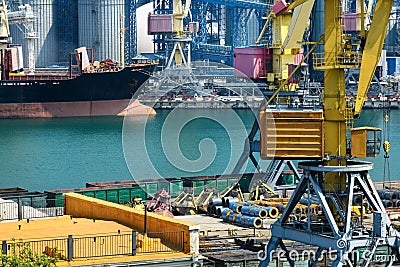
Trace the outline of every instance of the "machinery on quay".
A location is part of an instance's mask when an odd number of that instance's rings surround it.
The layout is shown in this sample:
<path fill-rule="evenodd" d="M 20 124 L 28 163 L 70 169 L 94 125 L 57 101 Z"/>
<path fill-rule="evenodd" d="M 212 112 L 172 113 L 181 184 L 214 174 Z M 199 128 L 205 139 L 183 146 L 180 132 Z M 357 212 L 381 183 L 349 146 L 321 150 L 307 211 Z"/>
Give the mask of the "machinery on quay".
<path fill-rule="evenodd" d="M 395 259 L 399 259 L 399 247 L 400 235 L 394 228 L 368 173 L 373 167 L 372 163 L 353 159 L 375 156 L 379 153 L 381 142 L 381 129 L 370 127 L 353 128 L 353 120 L 359 116 L 368 90 L 380 57 L 393 0 L 377 0 L 369 28 L 365 27 L 364 1 L 358 2 L 360 12 L 359 16 L 361 28 L 357 36 L 347 35 L 343 30 L 342 0 L 325 0 L 325 32 L 318 42 L 324 45 L 324 53 L 314 53 L 313 68 L 324 70 L 323 110 L 308 110 L 294 111 L 268 109 L 266 104 L 260 113 L 260 138 L 259 147 L 254 146 L 254 133 L 246 142 L 248 147 L 254 147 L 244 152 L 244 158 L 254 152 L 260 152 L 261 158 L 279 160 L 300 159 L 309 161 L 300 162 L 299 166 L 304 172 L 282 215 L 271 227 L 271 238 L 265 252 L 264 258 L 260 263 L 260 267 L 267 267 L 278 247 L 283 250 L 291 266 L 295 266 L 295 261 L 284 244 L 284 240 L 291 240 L 316 247 L 315 256 L 309 266 L 316 266 L 321 255 L 327 252 L 334 252 L 335 256 L 329 264 L 333 266 L 366 266 L 377 261 L 376 254 L 385 255 L 385 266 L 391 266 Z M 308 199 L 307 205 L 311 206 L 311 199 L 316 197 L 322 208 L 322 214 L 318 216 L 309 215 L 301 220 L 289 219 L 289 216 L 301 199 Z M 346 97 L 345 69 L 360 68 L 360 73 L 357 94 L 353 102 Z M 353 220 L 355 199 L 360 197 L 373 208 L 372 224 L 367 224 L 362 220 Z M 283 1 L 277 1 L 272 9 L 280 10 L 275 16 L 292 13 L 291 7 L 303 5 L 310 1 L 296 0 L 287 4 Z M 281 83 L 275 95 L 282 87 L 286 80 Z M 253 127 L 253 131 L 258 131 L 257 127 Z"/>

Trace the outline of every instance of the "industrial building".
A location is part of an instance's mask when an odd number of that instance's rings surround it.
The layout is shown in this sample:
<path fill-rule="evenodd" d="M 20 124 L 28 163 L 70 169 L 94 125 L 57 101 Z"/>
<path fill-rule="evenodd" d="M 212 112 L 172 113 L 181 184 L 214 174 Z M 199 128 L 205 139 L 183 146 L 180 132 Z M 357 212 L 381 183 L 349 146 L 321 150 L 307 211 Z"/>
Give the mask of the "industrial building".
<path fill-rule="evenodd" d="M 28 63 L 27 39 L 31 39 L 34 45 L 34 56 L 35 66 L 39 68 L 54 65 L 68 65 L 69 53 L 79 46 L 94 48 L 96 61 L 110 58 L 116 61 L 120 61 L 122 48 L 126 63 L 130 62 L 137 52 L 136 15 L 136 9 L 151 2 L 150 0 L 141 1 L 127 0 L 103 0 L 99 1 L 87 0 L 72 1 L 60 0 L 22 0 L 20 1 L 8 1 L 9 11 L 19 11 L 18 6 L 22 4 L 30 4 L 34 15 L 34 20 L 11 22 L 10 28 L 13 44 L 23 44 L 25 56 L 24 60 L 26 67 Z M 261 1 L 195 1 L 191 9 L 192 19 L 200 23 L 200 32 L 193 38 L 194 58 L 225 60 L 232 64 L 232 47 L 242 46 L 254 43 L 263 24 L 262 16 L 265 14 L 267 5 Z M 153 1 L 154 14 L 161 14 L 170 12 L 172 7 L 172 1 L 158 1 Z M 156 52 L 165 53 L 167 36 L 155 35 L 154 40 L 154 47 Z M 121 29 L 124 33 L 123 45 L 121 45 Z M 233 14 L 240 14 L 240 16 L 233 16 Z"/>
<path fill-rule="evenodd" d="M 75 48 L 83 46 L 93 48 L 95 52 L 95 56 L 96 60 L 103 60 L 109 58 L 119 62 L 121 55 L 121 50 L 124 50 L 124 55 L 128 61 L 136 54 L 136 33 L 135 6 L 132 1 L 122 0 L 109 0 L 103 1 L 81 0 L 77 1 L 53 0 L 24 0 L 22 1 L 13 1 L 11 5 L 11 11 L 18 10 L 18 5 L 23 4 L 30 4 L 35 17 L 32 23 L 33 27 L 34 58 L 36 67 L 47 67 L 51 65 L 67 64 L 69 60 L 69 55 Z M 10 28 L 13 44 L 23 44 L 25 57 L 24 61 L 26 65 L 28 61 L 28 54 L 26 42 L 27 32 L 25 25 L 17 24 L 11 24 Z M 120 31 L 124 28 L 124 44 L 121 45 Z"/>
<path fill-rule="evenodd" d="M 28 67 L 27 39 L 32 39 L 35 66 L 40 68 L 52 65 L 67 65 L 69 60 L 69 53 L 78 47 L 83 46 L 94 48 L 96 61 L 110 58 L 115 61 L 120 61 L 122 53 L 126 62 L 130 63 L 137 53 L 137 25 L 136 10 L 146 4 L 152 3 L 154 14 L 166 14 L 172 12 L 172 1 L 168 0 L 101 0 L 97 1 L 89 0 L 70 1 L 64 0 L 43 0 L 37 1 L 29 0 L 11 1 L 7 3 L 11 11 L 18 10 L 18 6 L 22 4 L 30 4 L 35 17 L 31 24 L 25 22 L 11 23 L 10 28 L 13 43 L 24 45 L 24 62 Z M 199 22 L 199 31 L 193 36 L 192 45 L 193 59 L 207 59 L 215 61 L 222 61 L 233 66 L 233 48 L 245 46 L 254 44 L 264 24 L 266 15 L 269 11 L 271 5 L 270 0 L 248 1 L 237 1 L 199 0 L 193 2 L 191 6 L 191 21 Z M 397 1 L 395 1 L 389 22 L 388 33 L 384 47 L 387 51 L 387 56 L 392 57 L 398 56 L 399 28 L 400 14 Z M 305 35 L 311 40 L 320 35 L 323 27 L 321 5 L 316 3 L 313 12 L 309 33 Z M 167 34 L 154 34 L 154 52 L 163 55 L 167 54 L 168 46 L 165 40 L 171 37 Z M 350 12 L 355 11 L 355 1 L 349 1 L 345 8 Z M 269 43 L 271 38 L 270 34 L 265 34 L 264 42 Z M 145 19 L 147 25 L 147 18 L 141 18 L 141 24 Z M 123 39 L 120 37 L 123 30 Z"/>

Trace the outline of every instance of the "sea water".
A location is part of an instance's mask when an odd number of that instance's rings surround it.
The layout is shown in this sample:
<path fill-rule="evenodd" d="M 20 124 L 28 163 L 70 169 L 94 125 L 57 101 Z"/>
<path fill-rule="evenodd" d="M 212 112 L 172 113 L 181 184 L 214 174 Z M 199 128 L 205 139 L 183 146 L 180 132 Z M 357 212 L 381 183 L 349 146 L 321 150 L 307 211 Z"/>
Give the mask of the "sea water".
<path fill-rule="evenodd" d="M 30 119 L 0 119 L 0 188 L 20 187 L 36 191 L 85 187 L 86 182 L 114 181 L 166 177 L 184 177 L 202 175 L 216 175 L 231 172 L 240 155 L 244 145 L 244 139 L 254 123 L 254 113 L 250 110 L 205 110 L 201 111 L 180 109 L 172 111 L 159 110 L 156 116 L 148 118 L 125 119 L 120 117 Z M 398 142 L 400 135 L 400 110 L 392 110 L 390 114 L 389 135 L 391 146 L 389 162 L 391 180 L 400 179 L 400 169 L 398 165 L 400 155 Z M 383 110 L 363 110 L 360 120 L 355 123 L 359 126 L 363 125 L 383 127 Z M 377 158 L 366 159 L 374 162 L 374 168 L 370 173 L 374 181 L 383 181 L 384 159 L 382 152 Z M 241 172 L 253 172 L 256 168 L 249 162 Z M 262 162 L 261 166 L 265 169 L 269 162 Z"/>

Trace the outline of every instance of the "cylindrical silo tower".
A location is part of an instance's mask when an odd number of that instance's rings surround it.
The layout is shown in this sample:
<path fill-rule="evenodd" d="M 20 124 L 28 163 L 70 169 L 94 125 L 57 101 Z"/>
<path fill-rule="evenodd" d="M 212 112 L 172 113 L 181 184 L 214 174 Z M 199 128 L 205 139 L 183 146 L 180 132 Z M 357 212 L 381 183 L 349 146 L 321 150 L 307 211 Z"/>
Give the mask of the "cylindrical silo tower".
<path fill-rule="evenodd" d="M 30 4 L 35 16 L 35 20 L 33 24 L 33 27 L 37 37 L 34 41 L 34 51 L 35 67 L 45 67 L 58 62 L 57 14 L 57 4 L 55 0 L 23 0 L 22 4 Z M 24 55 L 24 67 L 28 67 L 28 54 L 26 42 L 24 38 L 24 32 L 18 29 L 16 25 L 10 25 L 10 30 L 13 43 L 18 44 L 22 44 Z M 22 26 L 18 27 L 23 30 Z"/>
<path fill-rule="evenodd" d="M 121 16 L 124 16 L 126 7 L 125 0 L 78 0 L 78 42 L 79 46 L 86 46 L 94 49 L 95 59 L 98 60 L 103 60 L 109 58 L 115 61 L 120 61 L 120 51 L 121 47 L 120 40 L 120 34 L 121 28 L 127 27 L 125 25 L 121 25 Z"/>

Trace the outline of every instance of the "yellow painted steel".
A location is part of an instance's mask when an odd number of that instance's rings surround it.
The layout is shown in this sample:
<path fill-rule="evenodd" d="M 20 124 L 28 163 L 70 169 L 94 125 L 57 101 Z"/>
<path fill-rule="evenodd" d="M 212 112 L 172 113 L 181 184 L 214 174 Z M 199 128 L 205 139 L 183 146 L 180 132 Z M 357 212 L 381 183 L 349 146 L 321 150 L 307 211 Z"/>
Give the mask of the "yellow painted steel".
<path fill-rule="evenodd" d="M 360 36 L 361 38 L 365 38 L 366 31 L 365 30 L 365 5 L 364 0 L 357 0 L 356 4 L 357 22 L 357 29 L 360 29 Z"/>
<path fill-rule="evenodd" d="M 361 32 L 361 35 L 366 35 L 365 47 L 352 43 L 350 38 L 343 34 L 341 0 L 325 0 L 325 15 L 324 50 L 317 62 L 316 68 L 324 69 L 323 122 L 323 139 L 319 141 L 303 140 L 293 143 L 283 131 L 293 130 L 293 138 L 301 127 L 295 124 L 296 117 L 289 115 L 286 119 L 292 122 L 289 126 L 276 124 L 277 133 L 274 135 L 268 130 L 269 124 L 266 112 L 260 112 L 261 140 L 261 158 L 277 157 L 288 158 L 301 158 L 314 157 L 335 159 L 328 163 L 334 165 L 340 165 L 345 164 L 345 157 L 348 156 L 346 131 L 350 126 L 355 114 L 357 115 L 362 105 L 358 103 L 364 98 L 377 64 L 385 35 L 388 20 L 393 0 L 379 0 L 375 9 L 371 27 L 367 33 Z M 287 11 L 277 16 L 273 22 L 273 62 L 274 79 L 280 86 L 278 91 L 288 87 L 286 83 L 289 76 L 287 67 L 300 47 L 294 40 L 305 24 L 307 16 L 298 16 Z M 344 68 L 357 68 L 361 66 L 359 88 L 356 98 L 356 106 L 354 112 L 347 103 L 346 94 Z M 341 174 L 327 174 L 327 181 L 332 190 L 344 190 L 346 185 L 344 178 Z M 311 6 L 305 6 L 311 2 L 300 0 L 290 6 L 301 4 L 295 9 L 302 10 L 306 15 L 309 11 Z M 355 141 L 354 146 L 361 145 L 365 147 L 366 143 L 361 144 Z M 359 13 L 364 17 L 364 12 Z"/>
<path fill-rule="evenodd" d="M 325 136 L 325 149 L 324 153 L 330 156 L 346 156 L 346 136 L 345 113 L 346 103 L 345 98 L 346 94 L 344 70 L 336 64 L 341 53 L 342 35 L 342 25 L 340 20 L 341 16 L 340 0 L 325 0 L 325 43 L 324 47 L 325 51 L 325 64 L 332 67 L 325 70 L 324 75 L 324 93 L 323 98 L 324 108 L 325 130 L 324 132 Z"/>
<path fill-rule="evenodd" d="M 282 45 L 287 35 L 291 21 L 291 13 L 285 13 L 276 17 L 273 21 L 273 39 L 272 43 L 273 53 L 273 71 L 275 79 L 278 84 L 283 80 L 287 79 L 289 73 L 288 62 L 293 63 L 294 54 L 293 56 L 291 49 L 283 49 Z"/>
<path fill-rule="evenodd" d="M 273 94 L 260 109 L 262 111 L 266 109 L 271 102 L 272 104 L 272 102 L 281 90 L 287 85 L 289 80 L 296 72 L 301 66 L 305 61 L 311 54 L 314 50 L 318 44 L 322 44 L 320 42 L 323 38 L 323 36 L 321 36 L 317 42 L 311 44 L 313 44 L 313 45 L 309 50 L 308 52 L 299 63 L 296 67 L 291 73 L 286 80 L 282 81 L 279 87 Z M 271 80 L 267 79 L 269 80 L 267 81 L 273 81 L 274 77 L 272 77 Z M 273 74 L 271 75 L 274 76 Z"/>
<path fill-rule="evenodd" d="M 393 0 L 378 0 L 376 5 L 370 27 L 366 35 L 365 45 L 362 58 L 362 62 L 360 70 L 358 89 L 355 108 L 354 112 L 355 116 L 359 115 L 365 100 L 367 92 L 371 83 L 377 65 L 380 58 L 381 53 L 386 32 L 391 9 L 393 4 Z"/>
<path fill-rule="evenodd" d="M 322 158 L 324 145 L 323 134 L 324 129 L 323 124 L 323 115 L 321 111 L 273 111 L 272 113 L 273 121 L 269 116 L 271 112 L 270 110 L 260 112 L 260 154 L 262 159 L 281 158 Z"/>
<path fill-rule="evenodd" d="M 187 17 L 188 15 L 189 10 L 191 2 L 191 0 L 186 0 L 185 5 L 185 7 L 183 7 L 182 0 L 174 0 L 173 5 L 173 22 L 174 32 L 179 36 L 183 34 L 184 30 L 183 23 L 183 19 Z"/>
<path fill-rule="evenodd" d="M 326 68 L 324 72 L 324 93 L 323 97 L 324 111 L 324 155 L 330 157 L 342 157 L 346 156 L 346 124 L 345 113 L 346 103 L 345 98 L 346 94 L 344 70 L 338 63 L 339 58 L 342 54 L 342 30 L 340 0 L 325 0 L 325 29 L 324 60 Z M 325 177 L 326 189 L 329 191 L 341 192 L 345 190 L 346 186 L 345 176 L 338 173 L 327 173 Z M 345 164 L 343 160 L 333 160 L 328 162 L 329 165 L 338 165 Z"/>
<path fill-rule="evenodd" d="M 341 4 L 340 0 L 325 0 L 325 34 L 324 57 L 324 97 L 323 95 L 325 128 L 324 135 L 324 150 L 325 156 L 336 159 L 328 162 L 329 165 L 344 165 L 347 154 L 346 147 L 346 91 L 344 79 L 344 68 L 348 66 L 344 60 L 342 63 L 342 58 L 346 59 L 346 52 L 350 50 L 345 45 L 347 39 L 343 37 L 341 18 Z M 377 2 L 371 26 L 368 32 L 362 57 L 358 91 L 356 98 L 356 104 L 354 114 L 358 115 L 373 76 L 381 51 L 386 31 L 388 19 L 393 1 L 391 0 L 381 0 Z M 328 173 L 325 177 L 326 190 L 338 193 L 346 191 L 346 177 L 340 173 Z M 355 146 L 361 145 L 356 141 Z M 365 143 L 361 146 L 365 147 Z"/>
<path fill-rule="evenodd" d="M 273 81 L 278 86 L 284 85 L 281 89 L 288 90 L 294 90 L 297 86 L 294 84 L 289 84 L 284 81 L 289 78 L 289 65 L 293 64 L 295 56 L 299 53 L 301 47 L 301 43 L 304 31 L 307 26 L 314 0 L 297 0 L 295 4 L 291 4 L 287 10 L 276 16 L 272 12 L 268 17 L 263 29 L 257 41 L 257 45 L 259 43 L 271 18 L 273 19 L 272 44 L 271 48 L 273 49 L 273 76 L 269 74 L 268 81 Z"/>
<path fill-rule="evenodd" d="M 293 11 L 291 22 L 289 27 L 288 32 L 282 46 L 283 49 L 289 48 L 290 49 L 301 49 L 301 41 L 303 38 L 304 33 L 304 29 L 306 29 L 308 25 L 308 21 L 314 4 L 314 0 L 297 0 L 305 3 L 297 6 Z M 295 0 L 292 4 L 297 2 Z"/>
<path fill-rule="evenodd" d="M 381 142 L 381 137 L 380 139 L 381 132 L 381 128 L 371 127 L 359 127 L 351 130 L 351 156 L 361 158 L 371 157 L 375 157 L 379 153 Z"/>
<path fill-rule="evenodd" d="M 144 219 L 145 213 L 144 211 L 131 208 L 121 205 L 85 196 L 75 193 L 68 193 L 64 195 L 65 197 L 65 213 L 74 217 L 91 218 L 103 220 L 114 221 L 143 233 L 144 225 Z M 190 241 L 190 229 L 198 227 L 196 224 L 148 212 L 147 215 L 147 232 L 154 232 L 177 231 L 184 231 L 184 241 L 185 239 L 184 250 L 185 253 L 192 253 L 193 251 L 192 245 Z M 181 241 L 181 237 L 177 235 L 170 238 L 170 244 L 179 244 Z"/>
<path fill-rule="evenodd" d="M 174 32 L 176 35 L 175 37 L 179 39 L 180 38 L 184 38 L 184 28 L 183 21 L 188 15 L 191 2 L 191 0 L 186 0 L 185 5 L 183 8 L 182 0 L 174 0 L 173 5 L 173 28 Z M 181 65 L 183 61 L 184 55 L 183 55 L 181 50 L 176 48 L 174 56 L 175 63 L 178 65 Z M 181 48 L 183 46 L 182 42 L 181 44 Z"/>
<path fill-rule="evenodd" d="M 309 0 L 295 0 L 287 7 L 286 11 L 289 11 L 304 3 L 308 1 Z"/>

